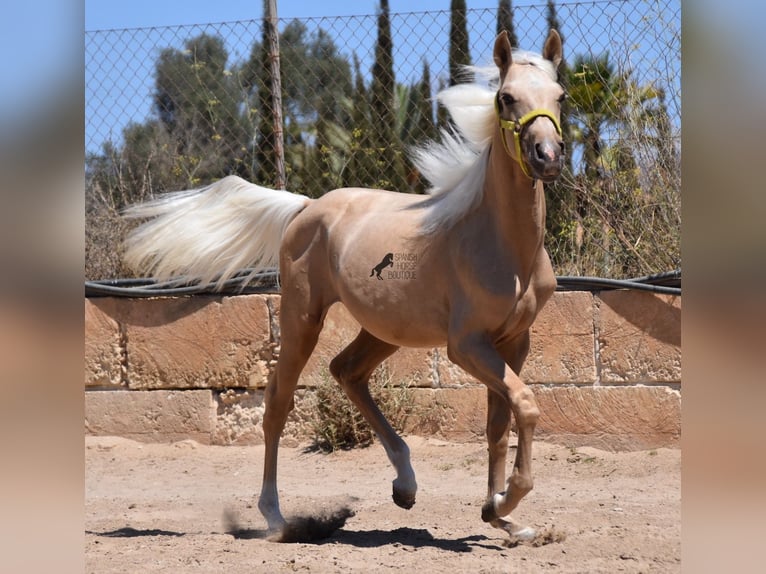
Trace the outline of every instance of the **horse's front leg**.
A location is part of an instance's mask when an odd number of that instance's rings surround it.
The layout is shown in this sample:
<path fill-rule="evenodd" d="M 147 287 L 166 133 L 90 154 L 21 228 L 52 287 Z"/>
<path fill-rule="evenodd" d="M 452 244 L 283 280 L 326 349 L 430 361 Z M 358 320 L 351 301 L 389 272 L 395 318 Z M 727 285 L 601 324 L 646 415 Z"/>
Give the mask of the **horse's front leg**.
<path fill-rule="evenodd" d="M 488 406 L 487 429 L 489 462 L 488 475 L 488 498 L 482 509 L 482 519 L 516 537 L 531 538 L 536 534 L 533 529 L 516 523 L 507 516 L 515 509 L 520 501 L 533 487 L 531 468 L 531 451 L 533 434 L 539 413 L 531 391 L 507 365 L 503 356 L 483 334 L 464 336 L 460 340 L 450 342 L 448 349 L 450 359 L 488 386 Z M 511 411 L 516 416 L 518 431 L 518 443 L 514 468 L 504 491 L 505 467 Z M 515 356 L 521 358 L 510 362 L 520 365 L 526 355 L 526 347 L 522 344 Z"/>
<path fill-rule="evenodd" d="M 489 465 L 488 490 L 488 499 L 492 498 L 495 494 L 504 490 L 505 482 L 505 466 L 508 449 L 512 408 L 505 395 L 494 392 L 488 387 L 487 402 L 487 423 L 486 430 L 488 443 Z M 527 330 L 523 334 L 498 349 L 506 364 L 512 369 L 514 373 L 519 374 L 529 350 L 529 334 Z"/>

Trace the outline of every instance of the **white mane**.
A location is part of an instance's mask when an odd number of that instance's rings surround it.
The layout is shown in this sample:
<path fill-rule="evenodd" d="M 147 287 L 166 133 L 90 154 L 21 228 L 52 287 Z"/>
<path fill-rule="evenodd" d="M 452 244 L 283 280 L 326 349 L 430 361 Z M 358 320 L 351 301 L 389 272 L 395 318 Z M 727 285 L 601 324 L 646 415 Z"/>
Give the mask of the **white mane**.
<path fill-rule="evenodd" d="M 499 70 L 494 67 L 469 67 L 465 69 L 475 77 L 475 82 L 455 85 L 440 92 L 437 96 L 438 102 L 447 108 L 454 125 L 454 130 L 441 129 L 441 142 L 431 142 L 412 151 L 412 162 L 431 185 L 427 192 L 431 197 L 428 213 L 421 224 L 421 231 L 427 234 L 450 227 L 479 204 L 481 199 L 490 145 L 497 123 L 494 107 L 494 101 L 499 81 Z M 553 64 L 539 55 L 524 51 L 513 51 L 513 64 L 527 64 L 542 68 L 554 81 L 558 78 Z"/>

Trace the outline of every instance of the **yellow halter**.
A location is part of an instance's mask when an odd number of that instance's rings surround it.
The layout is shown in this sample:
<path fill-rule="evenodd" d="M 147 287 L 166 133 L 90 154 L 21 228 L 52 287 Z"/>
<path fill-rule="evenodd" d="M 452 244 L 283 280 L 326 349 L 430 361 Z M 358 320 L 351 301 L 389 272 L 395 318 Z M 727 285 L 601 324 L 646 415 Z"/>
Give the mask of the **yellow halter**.
<path fill-rule="evenodd" d="M 535 109 L 525 114 L 521 118 L 514 120 L 505 120 L 500 115 L 500 111 L 497 96 L 494 101 L 494 105 L 501 131 L 501 137 L 506 153 L 512 158 L 514 157 L 509 148 L 503 129 L 512 131 L 513 135 L 516 155 L 515 159 L 521 167 L 524 174 L 528 177 L 534 179 L 529 173 L 528 169 L 522 157 L 521 146 L 521 136 L 526 127 L 539 117 L 548 117 L 553 123 L 559 136 L 563 135 L 558 119 L 549 111 L 542 109 Z"/>

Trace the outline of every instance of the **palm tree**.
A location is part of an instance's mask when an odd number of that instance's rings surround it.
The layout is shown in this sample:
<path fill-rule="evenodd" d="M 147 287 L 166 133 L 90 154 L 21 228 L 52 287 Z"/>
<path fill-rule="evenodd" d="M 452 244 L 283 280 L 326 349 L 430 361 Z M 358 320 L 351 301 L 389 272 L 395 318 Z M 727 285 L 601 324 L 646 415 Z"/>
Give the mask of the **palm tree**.
<path fill-rule="evenodd" d="M 606 53 L 598 56 L 578 55 L 567 72 L 570 113 L 570 125 L 567 140 L 582 150 L 582 170 L 572 181 L 575 194 L 568 207 L 562 209 L 560 230 L 573 229 L 574 253 L 580 253 L 583 235 L 587 236 L 587 242 L 599 246 L 601 255 L 590 262 L 596 273 L 624 275 L 647 266 L 640 249 L 642 220 L 640 216 L 644 208 L 646 192 L 640 174 L 641 168 L 650 165 L 641 155 L 645 152 L 649 132 L 659 132 L 649 124 L 657 125 L 657 102 L 662 94 L 651 85 L 641 86 L 632 77 L 630 71 L 619 71 Z"/>
<path fill-rule="evenodd" d="M 631 124 L 642 123 L 649 114 L 655 113 L 655 108 L 648 105 L 661 97 L 661 93 L 651 85 L 641 87 L 632 79 L 629 71 L 618 72 L 609 57 L 608 52 L 598 56 L 588 55 L 577 55 L 573 64 L 566 72 L 572 125 L 569 139 L 573 144 L 583 146 L 583 172 L 589 179 L 603 179 L 609 168 L 604 161 L 606 149 L 604 139 L 605 133 L 614 128 L 623 133 L 625 127 L 630 128 Z"/>
<path fill-rule="evenodd" d="M 571 104 L 571 130 L 570 139 L 574 144 L 583 146 L 583 171 L 588 178 L 602 179 L 605 174 L 601 163 L 603 151 L 603 135 L 606 130 L 617 123 L 624 115 L 622 108 L 625 104 L 625 88 L 627 80 L 624 74 L 618 74 L 607 53 L 598 56 L 586 55 L 577 55 L 573 64 L 569 69 L 567 79 L 569 100 Z"/>

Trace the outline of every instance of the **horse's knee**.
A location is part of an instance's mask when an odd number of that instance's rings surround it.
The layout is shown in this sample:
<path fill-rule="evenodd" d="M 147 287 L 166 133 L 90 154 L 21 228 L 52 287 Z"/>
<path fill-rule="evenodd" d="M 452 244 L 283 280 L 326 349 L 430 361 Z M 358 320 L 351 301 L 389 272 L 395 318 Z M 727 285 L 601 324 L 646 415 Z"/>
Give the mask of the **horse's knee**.
<path fill-rule="evenodd" d="M 533 393 L 528 387 L 525 387 L 513 397 L 512 401 L 514 413 L 517 419 L 518 426 L 535 426 L 540 416 L 540 412 Z"/>

